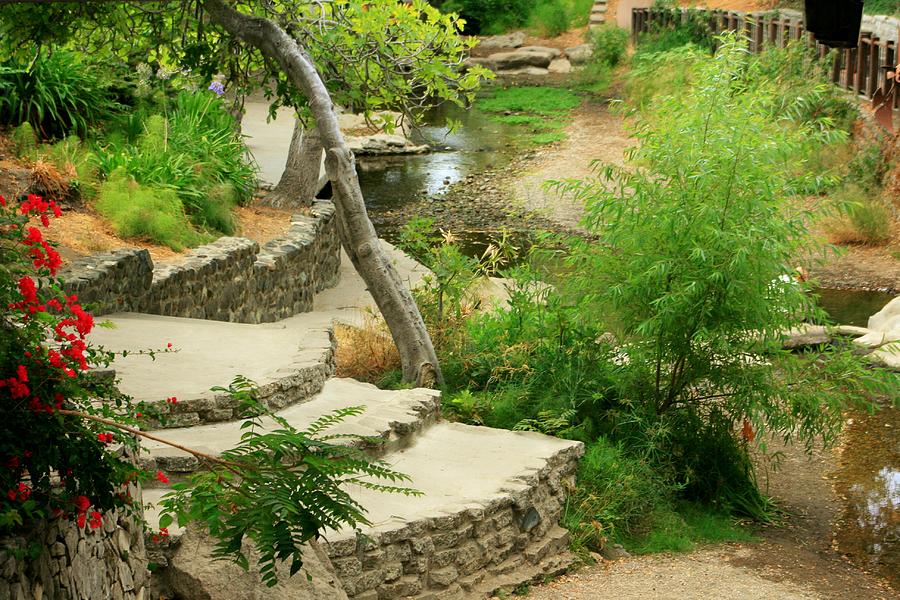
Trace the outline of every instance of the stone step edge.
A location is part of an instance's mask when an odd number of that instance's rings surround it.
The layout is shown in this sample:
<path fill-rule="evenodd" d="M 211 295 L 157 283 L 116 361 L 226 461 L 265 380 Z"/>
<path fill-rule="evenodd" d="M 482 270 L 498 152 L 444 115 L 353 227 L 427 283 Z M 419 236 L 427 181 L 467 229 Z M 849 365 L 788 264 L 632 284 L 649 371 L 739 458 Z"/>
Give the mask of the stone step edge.
<path fill-rule="evenodd" d="M 533 575 L 544 574 L 545 567 L 535 567 L 545 559 L 567 553 L 569 534 L 558 525 L 564 509 L 566 496 L 573 484 L 578 460 L 583 453 L 583 444 L 574 443 L 548 456 L 543 467 L 510 479 L 525 485 L 525 489 L 501 490 L 502 496 L 479 502 L 473 502 L 456 511 L 405 523 L 397 522 L 395 528 L 346 534 L 341 538 L 323 542 L 322 547 L 329 556 L 351 600 L 403 597 L 421 599 L 452 597 L 452 585 L 477 589 L 487 597 L 490 588 L 499 589 L 517 579 L 520 584 Z M 511 575 L 509 582 L 494 583 L 490 578 Z M 567 568 L 572 562 L 560 560 L 559 569 Z"/>
<path fill-rule="evenodd" d="M 441 395 L 439 391 L 422 388 L 397 391 L 416 403 L 406 407 L 417 414 L 417 418 L 409 423 L 396 420 L 386 420 L 381 429 L 363 439 L 337 439 L 333 443 L 359 448 L 372 458 L 380 458 L 386 455 L 403 449 L 413 444 L 416 438 L 441 420 Z M 174 455 L 152 455 L 143 454 L 137 459 L 140 467 L 152 472 L 163 471 L 171 482 L 183 481 L 190 473 L 197 471 L 201 465 L 200 460 L 194 456 L 179 453 Z M 155 481 L 145 483 L 145 489 L 164 488 L 168 486 Z M 327 409 L 323 407 L 323 414 L 328 413 Z M 366 418 L 365 411 L 360 417 Z M 312 397 L 306 400 L 311 401 L 316 398 Z"/>
<path fill-rule="evenodd" d="M 274 381 L 259 386 L 258 397 L 269 409 L 275 411 L 309 400 L 321 391 L 326 381 L 335 375 L 336 339 L 332 328 L 309 330 L 326 333 L 329 344 L 319 348 L 299 348 L 298 354 L 319 350 L 319 357 L 283 367 L 284 374 Z M 144 403 L 163 414 L 165 421 L 147 419 L 141 428 L 152 431 L 240 420 L 236 412 L 239 403 L 229 395 L 210 391 L 193 398 L 178 398 L 174 405 L 164 400 Z M 231 382 L 221 382 L 222 387 L 227 386 Z"/>

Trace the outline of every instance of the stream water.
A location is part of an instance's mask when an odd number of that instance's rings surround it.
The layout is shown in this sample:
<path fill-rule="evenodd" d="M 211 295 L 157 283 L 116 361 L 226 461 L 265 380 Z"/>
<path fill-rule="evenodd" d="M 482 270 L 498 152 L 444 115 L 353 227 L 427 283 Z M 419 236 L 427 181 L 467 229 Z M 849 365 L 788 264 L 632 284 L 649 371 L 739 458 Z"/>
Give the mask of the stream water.
<path fill-rule="evenodd" d="M 417 134 L 418 139 L 437 149 L 429 154 L 401 157 L 360 159 L 358 171 L 367 204 L 380 235 L 391 241 L 395 240 L 401 223 L 393 222 L 389 215 L 391 209 L 415 199 L 440 197 L 450 185 L 468 177 L 478 178 L 485 169 L 508 165 L 516 136 L 521 134 L 511 127 L 493 122 L 482 113 L 445 107 L 429 116 L 427 123 Z M 879 571 L 900 586 L 900 410 L 886 407 L 874 414 L 854 414 L 847 427 L 835 477 L 835 488 L 841 499 L 842 513 L 835 535 L 839 548 L 870 568 Z M 878 292 L 819 289 L 820 304 L 836 323 L 865 326 L 869 317 L 891 300 L 892 295 Z M 470 256 L 480 255 L 491 237 L 483 231 L 453 231 L 460 238 L 463 249 Z M 447 116 L 462 121 L 462 127 L 451 134 L 443 123 Z"/>

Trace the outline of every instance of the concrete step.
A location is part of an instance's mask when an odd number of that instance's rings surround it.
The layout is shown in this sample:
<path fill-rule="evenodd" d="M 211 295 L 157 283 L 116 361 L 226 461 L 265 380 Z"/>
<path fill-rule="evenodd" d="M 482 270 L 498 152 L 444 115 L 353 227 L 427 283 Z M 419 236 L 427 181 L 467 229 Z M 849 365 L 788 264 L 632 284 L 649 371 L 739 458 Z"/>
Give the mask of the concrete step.
<path fill-rule="evenodd" d="M 378 456 L 407 447 L 424 431 L 438 419 L 440 410 L 440 392 L 428 389 L 396 390 L 381 390 L 372 385 L 349 379 L 336 378 L 327 381 L 320 392 L 309 401 L 283 409 L 277 413 L 298 429 L 303 429 L 320 417 L 339 409 L 354 406 L 365 406 L 366 410 L 361 415 L 350 417 L 329 429 L 329 433 L 365 436 L 368 441 L 355 440 L 348 442 L 362 446 L 370 455 Z M 237 445 L 242 433 L 240 420 L 185 428 L 171 429 L 157 435 L 170 441 L 215 456 Z M 142 445 L 150 453 L 142 455 L 142 466 L 151 470 L 162 470 L 175 479 L 198 469 L 200 465 L 198 459 L 186 452 L 152 440 L 144 440 Z M 269 421 L 271 428 L 276 428 L 275 422 Z"/>
<path fill-rule="evenodd" d="M 591 15 L 597 14 L 601 14 L 605 15 L 607 12 L 607 6 L 605 5 L 594 5 L 591 10 Z"/>
<path fill-rule="evenodd" d="M 597 25 L 601 25 L 605 23 L 605 15 L 599 14 L 591 14 L 589 21 L 589 26 Z"/>
<path fill-rule="evenodd" d="M 305 400 L 319 392 L 327 379 L 334 374 L 334 345 L 330 318 L 316 313 L 306 313 L 275 323 L 252 325 L 132 313 L 121 313 L 108 317 L 114 328 L 96 328 L 90 341 L 111 350 L 129 350 L 127 357 L 118 357 L 111 366 L 120 379 L 119 387 L 122 392 L 153 406 L 165 416 L 165 423 L 150 421 L 146 429 L 189 426 L 234 419 L 234 401 L 227 395 L 210 391 L 214 386 L 226 386 L 240 374 L 259 384 L 260 398 L 275 410 Z M 135 353 L 136 349 L 165 349 L 172 343 L 172 351 L 157 353 L 153 358 Z M 165 402 L 171 396 L 178 400 L 174 404 Z"/>
<path fill-rule="evenodd" d="M 583 449 L 582 444 L 528 432 L 516 432 L 441 422 L 424 431 L 411 446 L 388 454 L 384 459 L 396 470 L 413 478 L 409 486 L 425 493 L 420 497 L 377 493 L 355 486 L 350 491 L 365 508 L 371 524 L 358 533 L 350 531 L 326 531 L 324 546 L 350 599 L 401 598 L 485 598 L 498 589 L 507 589 L 564 570 L 573 560 L 567 549 L 568 533 L 557 525 Z M 154 503 L 166 490 L 145 490 L 145 502 Z M 159 519 L 152 509 L 145 514 L 152 527 Z M 171 526 L 170 536 L 181 533 Z"/>

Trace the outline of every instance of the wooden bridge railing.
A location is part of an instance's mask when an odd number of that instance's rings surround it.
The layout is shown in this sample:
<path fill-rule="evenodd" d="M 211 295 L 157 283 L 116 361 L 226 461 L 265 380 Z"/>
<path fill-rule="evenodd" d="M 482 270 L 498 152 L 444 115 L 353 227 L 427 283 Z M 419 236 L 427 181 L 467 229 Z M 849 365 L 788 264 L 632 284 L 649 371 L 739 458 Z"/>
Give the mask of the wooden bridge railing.
<path fill-rule="evenodd" d="M 632 18 L 632 36 L 636 40 L 641 34 L 694 19 L 708 27 L 712 37 L 724 32 L 739 32 L 748 38 L 750 51 L 758 53 L 769 47 L 786 47 L 790 41 L 801 40 L 814 49 L 821 59 L 832 56 L 833 63 L 830 72 L 831 79 L 834 83 L 871 101 L 879 88 L 886 91 L 892 89 L 886 74 L 897 65 L 897 45 L 891 40 L 881 41 L 870 32 L 861 32 L 858 48 L 839 48 L 830 54 L 831 49 L 817 42 L 811 33 L 805 31 L 802 19 L 759 13 L 748 13 L 727 10 L 634 8 Z M 900 93 L 892 95 L 895 109 L 900 102 Z"/>

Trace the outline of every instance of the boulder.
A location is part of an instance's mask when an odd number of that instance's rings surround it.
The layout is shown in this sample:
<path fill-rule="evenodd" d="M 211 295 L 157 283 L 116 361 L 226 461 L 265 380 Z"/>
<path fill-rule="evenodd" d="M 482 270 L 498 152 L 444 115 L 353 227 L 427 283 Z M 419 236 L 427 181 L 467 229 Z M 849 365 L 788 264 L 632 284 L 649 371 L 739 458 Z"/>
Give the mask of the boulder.
<path fill-rule="evenodd" d="M 900 335 L 900 295 L 892 300 L 879 311 L 870 317 L 868 321 L 868 328 L 875 331 L 880 331 L 885 333 L 896 332 Z"/>
<path fill-rule="evenodd" d="M 544 76 L 549 73 L 548 69 L 537 67 L 524 67 L 524 68 L 500 70 L 496 71 L 497 75 L 502 76 L 520 76 L 524 75 L 529 76 Z"/>
<path fill-rule="evenodd" d="M 868 332 L 852 341 L 861 347 L 876 348 L 894 342 L 900 341 L 900 296 L 891 301 L 879 311 L 870 317 L 868 321 Z"/>
<path fill-rule="evenodd" d="M 379 133 L 374 135 L 347 138 L 347 144 L 350 150 L 359 156 L 374 155 L 409 154 L 420 154 L 428 152 L 430 148 L 426 145 L 418 145 L 401 135 Z"/>
<path fill-rule="evenodd" d="M 555 57 L 553 53 L 548 51 L 543 52 L 534 49 L 526 51 L 518 51 L 496 53 L 489 56 L 494 69 L 501 70 L 519 69 L 529 67 L 547 68 L 551 61 Z"/>
<path fill-rule="evenodd" d="M 549 54 L 551 57 L 551 59 L 557 58 L 561 56 L 562 52 L 556 48 L 540 46 L 523 46 L 525 47 L 518 48 L 517 52 L 525 52 L 541 54 Z"/>
<path fill-rule="evenodd" d="M 247 541 L 242 549 L 249 559 L 251 568 L 246 571 L 236 564 L 228 561 L 214 560 L 212 556 L 214 542 L 207 534 L 191 525 L 181 539 L 180 545 L 161 575 L 171 594 L 183 600 L 349 600 L 347 595 L 336 575 L 330 559 L 317 543 L 311 542 L 303 551 L 303 568 L 292 577 L 288 577 L 289 564 L 278 565 L 278 584 L 270 588 L 263 583 L 255 567 L 259 554 Z"/>
<path fill-rule="evenodd" d="M 592 57 L 594 49 L 592 44 L 586 44 L 588 43 L 569 48 L 568 47 L 565 51 L 566 56 L 572 65 L 581 65 L 590 61 Z"/>
<path fill-rule="evenodd" d="M 524 32 L 519 31 L 508 34 L 484 37 L 480 38 L 476 48 L 480 50 L 501 50 L 518 48 L 522 46 L 525 40 L 526 36 Z"/>
<path fill-rule="evenodd" d="M 567 74 L 567 73 L 571 72 L 572 68 L 570 61 L 564 58 L 559 58 L 552 60 L 547 70 L 551 73 Z"/>
<path fill-rule="evenodd" d="M 870 355 L 871 359 L 880 365 L 896 371 L 900 371 L 900 342 L 894 342 L 882 346 Z"/>
<path fill-rule="evenodd" d="M 473 66 L 477 65 L 482 66 L 490 70 L 495 70 L 496 67 L 493 61 L 488 57 L 470 57 L 465 59 L 462 65 L 462 70 L 466 71 Z"/>

